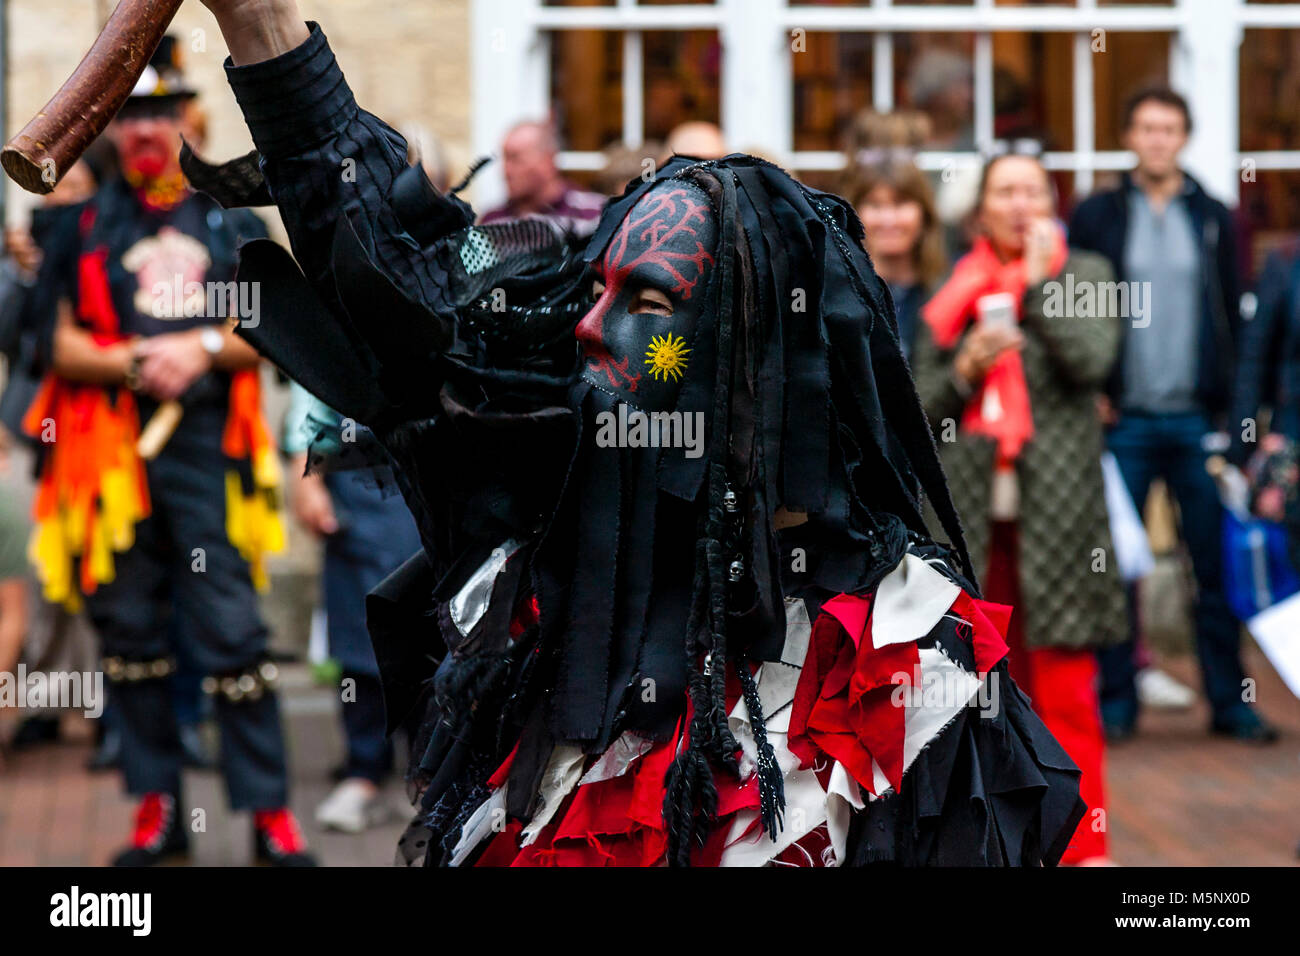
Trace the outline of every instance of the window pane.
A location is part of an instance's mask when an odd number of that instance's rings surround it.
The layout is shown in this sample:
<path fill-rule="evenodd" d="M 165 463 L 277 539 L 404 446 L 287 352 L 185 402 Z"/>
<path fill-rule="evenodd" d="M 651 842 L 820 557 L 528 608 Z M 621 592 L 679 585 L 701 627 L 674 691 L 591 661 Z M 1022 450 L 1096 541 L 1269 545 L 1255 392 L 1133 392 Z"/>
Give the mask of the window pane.
<path fill-rule="evenodd" d="M 1141 33 L 1123 33 L 1110 31 L 1105 34 L 1105 50 L 1093 53 L 1095 109 L 1095 141 L 1097 150 L 1122 150 L 1121 139 L 1122 112 L 1127 98 L 1145 86 L 1169 83 L 1169 53 L 1172 36 L 1169 32 Z"/>
<path fill-rule="evenodd" d="M 560 136 L 562 148 L 574 150 L 599 150 L 612 141 L 622 140 L 623 99 L 622 95 L 623 33 L 616 31 L 588 30 L 564 30 L 551 33 L 551 56 L 550 97 L 554 123 Z"/>
<path fill-rule="evenodd" d="M 644 138 L 662 140 L 678 124 L 692 119 L 720 123 L 720 84 L 721 48 L 716 30 L 691 31 L 650 31 L 643 33 Z"/>
<path fill-rule="evenodd" d="M 1244 223 L 1248 234 L 1246 264 L 1252 275 L 1258 275 L 1269 253 L 1285 242 L 1294 239 L 1296 223 L 1300 221 L 1300 170 L 1263 170 L 1254 172 L 1254 182 L 1242 182 L 1240 189 L 1240 217 Z"/>
<path fill-rule="evenodd" d="M 867 7 L 871 5 L 870 0 L 788 0 L 789 6 L 794 7 L 805 6 Z M 893 0 L 893 6 L 899 7 L 908 6 L 925 6 L 929 5 L 964 6 L 974 5 L 975 0 Z M 1064 2 L 1072 2 L 1072 0 L 1064 0 Z"/>
<path fill-rule="evenodd" d="M 614 6 L 618 0 L 543 0 L 542 6 L 567 7 Z"/>
<path fill-rule="evenodd" d="M 1239 60 L 1239 122 L 1240 150 L 1246 152 L 1300 149 L 1300 119 L 1294 108 L 1300 97 L 1300 30 L 1253 29 L 1244 31 Z M 1249 235 L 1249 265 L 1256 274 L 1270 252 L 1293 234 L 1300 217 L 1300 170 L 1252 170 L 1243 173 L 1240 189 L 1240 211 Z"/>
<path fill-rule="evenodd" d="M 995 136 L 999 138 L 1034 138 L 1053 150 L 1073 149 L 1073 36 L 1065 33 L 998 33 L 993 36 L 994 74 Z"/>
<path fill-rule="evenodd" d="M 855 114 L 872 104 L 872 35 L 861 33 L 807 33 L 805 49 L 792 54 L 794 92 L 793 101 L 794 126 L 793 142 L 795 150 L 834 150 L 842 147 L 845 128 Z"/>
<path fill-rule="evenodd" d="M 1265 29 L 1244 31 L 1239 60 L 1240 68 L 1239 99 L 1240 145 L 1241 151 L 1300 149 L 1300 117 L 1295 110 L 1300 98 L 1300 30 Z"/>
<path fill-rule="evenodd" d="M 995 0 L 995 5 L 1000 6 L 1076 6 L 1076 0 Z"/>
<path fill-rule="evenodd" d="M 894 65 L 895 103 L 900 107 L 918 109 L 929 117 L 932 129 L 925 146 L 934 149 L 970 150 L 974 148 L 973 109 L 973 34 L 919 33 L 897 33 L 894 38 Z"/>

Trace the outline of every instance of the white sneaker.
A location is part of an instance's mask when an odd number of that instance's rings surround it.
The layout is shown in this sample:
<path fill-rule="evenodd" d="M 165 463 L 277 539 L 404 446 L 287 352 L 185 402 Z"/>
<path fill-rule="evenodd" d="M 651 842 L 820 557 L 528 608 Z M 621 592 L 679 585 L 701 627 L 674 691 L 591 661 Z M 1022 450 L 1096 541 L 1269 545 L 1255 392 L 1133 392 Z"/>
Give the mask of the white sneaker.
<path fill-rule="evenodd" d="M 1136 683 L 1139 700 L 1142 705 L 1155 709 L 1172 710 L 1183 710 L 1192 707 L 1197 698 L 1196 692 L 1167 673 L 1155 667 L 1148 667 L 1140 670 L 1136 676 Z"/>
<path fill-rule="evenodd" d="M 378 787 L 370 781 L 362 778 L 348 778 L 339 783 L 316 809 L 314 817 L 317 824 L 323 828 L 356 834 L 385 821 L 391 816 L 389 809 L 383 804 Z"/>

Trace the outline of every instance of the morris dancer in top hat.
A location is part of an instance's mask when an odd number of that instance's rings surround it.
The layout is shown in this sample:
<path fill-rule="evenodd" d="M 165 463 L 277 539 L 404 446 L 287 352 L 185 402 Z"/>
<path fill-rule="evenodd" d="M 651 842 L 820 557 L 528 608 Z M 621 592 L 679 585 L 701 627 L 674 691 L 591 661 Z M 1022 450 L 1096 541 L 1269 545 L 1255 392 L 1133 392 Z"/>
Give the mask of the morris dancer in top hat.
<path fill-rule="evenodd" d="M 121 173 L 84 206 L 58 256 L 48 256 L 40 279 L 60 289 L 47 343 L 51 369 L 24 420 L 27 432 L 43 441 L 32 553 L 48 600 L 86 607 L 103 641 L 104 665 L 123 729 L 122 759 L 128 791 L 140 799 L 131 843 L 115 860 L 116 865 L 149 865 L 188 852 L 188 815 L 180 798 L 182 751 L 166 679 L 176 665 L 169 633 L 192 641 L 191 656 L 205 671 L 221 733 L 221 763 L 232 807 L 255 811 L 256 859 L 280 865 L 311 864 L 288 806 L 284 742 L 256 589 L 265 585 L 264 554 L 281 548 L 278 463 L 260 407 L 257 354 L 232 334 L 230 321 L 257 322 L 256 299 L 233 286 L 239 242 L 266 235 L 260 221 L 246 211 L 226 211 L 188 186 L 179 165 L 183 108 L 196 93 L 185 86 L 170 36 L 162 44 L 108 133 L 120 155 Z M 154 421 L 154 433 L 146 462 L 137 447 L 143 424 Z M 167 625 L 172 614 L 181 616 L 181 628 Z"/>

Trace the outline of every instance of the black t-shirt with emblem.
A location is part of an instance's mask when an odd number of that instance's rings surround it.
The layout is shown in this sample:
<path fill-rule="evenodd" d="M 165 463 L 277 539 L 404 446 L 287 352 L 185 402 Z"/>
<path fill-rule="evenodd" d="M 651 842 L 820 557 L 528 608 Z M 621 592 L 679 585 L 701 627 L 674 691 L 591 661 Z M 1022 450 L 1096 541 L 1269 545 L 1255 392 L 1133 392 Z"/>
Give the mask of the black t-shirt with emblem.
<path fill-rule="evenodd" d="M 268 235 L 262 220 L 246 210 L 225 210 L 209 197 L 195 192 L 170 209 L 151 209 L 138 199 L 133 189 L 121 178 L 106 183 L 68 227 L 76 232 L 61 245 L 57 261 L 46 263 L 57 299 L 70 300 L 80 323 L 91 328 L 94 323 L 84 314 L 86 278 L 97 266 L 86 261 L 103 251 L 103 265 L 118 330 L 125 336 L 151 336 L 222 323 L 233 317 L 258 322 L 256 290 L 235 286 L 238 245 Z M 213 370 L 198 379 L 181 399 L 192 424 L 197 411 L 218 422 L 228 400 L 229 376 Z M 146 417 L 153 402 L 141 395 L 141 411 Z M 48 319 L 52 331 L 54 315 Z"/>

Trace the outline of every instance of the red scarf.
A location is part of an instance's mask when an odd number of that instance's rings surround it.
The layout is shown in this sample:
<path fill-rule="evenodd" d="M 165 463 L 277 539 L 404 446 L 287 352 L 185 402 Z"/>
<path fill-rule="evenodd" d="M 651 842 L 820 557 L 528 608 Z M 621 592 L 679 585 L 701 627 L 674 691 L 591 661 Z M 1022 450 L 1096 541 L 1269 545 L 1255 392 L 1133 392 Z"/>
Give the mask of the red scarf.
<path fill-rule="evenodd" d="M 980 236 L 975 242 L 970 252 L 958 262 L 950 278 L 921 311 L 938 347 L 952 349 L 969 324 L 977 318 L 977 300 L 986 295 L 1009 292 L 1015 300 L 1017 321 L 1021 320 L 1020 308 L 1027 285 L 1026 266 L 1023 257 L 1005 263 L 999 259 L 987 237 Z M 1009 349 L 998 358 L 966 405 L 962 421 L 963 430 L 997 439 L 1000 463 L 1015 460 L 1034 433 L 1029 395 L 1020 353 Z M 1064 266 L 1068 251 L 1063 235 L 1058 231 L 1048 274 L 1057 275 Z"/>

